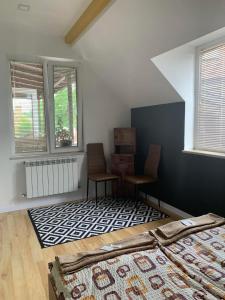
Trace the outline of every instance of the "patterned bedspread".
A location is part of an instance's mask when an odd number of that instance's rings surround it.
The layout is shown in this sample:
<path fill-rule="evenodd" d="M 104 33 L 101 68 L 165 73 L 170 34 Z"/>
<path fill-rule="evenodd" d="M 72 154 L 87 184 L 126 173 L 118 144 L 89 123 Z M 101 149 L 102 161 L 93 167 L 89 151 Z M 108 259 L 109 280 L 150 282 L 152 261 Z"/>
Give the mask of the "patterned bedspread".
<path fill-rule="evenodd" d="M 199 236 L 194 235 L 166 249 L 160 249 L 158 246 L 152 250 L 142 251 L 124 255 L 115 258 L 100 262 L 71 275 L 60 275 L 55 263 L 53 266 L 52 273 L 58 292 L 63 292 L 65 299 L 96 300 L 123 300 L 127 299 L 132 300 L 150 299 L 155 300 L 163 299 L 167 300 L 212 299 L 218 299 L 218 297 L 205 289 L 201 283 L 193 279 L 171 260 L 178 261 L 182 259 L 185 264 L 195 265 L 193 261 L 197 250 L 203 263 L 201 274 L 211 274 L 212 267 L 209 266 L 213 260 L 213 269 L 215 264 L 219 271 L 214 272 L 212 281 L 217 283 L 220 288 L 224 282 L 224 276 L 221 270 L 222 266 L 219 262 L 224 258 L 215 256 L 212 251 L 211 255 L 205 255 L 205 249 L 203 246 L 202 253 L 193 240 L 205 239 L 205 243 L 209 234 L 212 236 L 211 247 L 217 251 L 221 251 L 222 244 L 217 240 L 218 233 L 222 234 L 222 229 L 215 229 L 212 231 L 207 231 Z M 175 255 L 175 259 L 170 259 L 171 255 Z M 183 259 L 182 251 L 186 255 Z M 169 253 L 169 258 L 164 253 Z"/>
<path fill-rule="evenodd" d="M 170 260 L 177 264 L 185 273 L 203 286 L 207 290 L 219 298 L 225 299 L 225 225 L 193 234 L 181 239 L 177 242 L 165 247 L 161 247 L 162 250 Z"/>

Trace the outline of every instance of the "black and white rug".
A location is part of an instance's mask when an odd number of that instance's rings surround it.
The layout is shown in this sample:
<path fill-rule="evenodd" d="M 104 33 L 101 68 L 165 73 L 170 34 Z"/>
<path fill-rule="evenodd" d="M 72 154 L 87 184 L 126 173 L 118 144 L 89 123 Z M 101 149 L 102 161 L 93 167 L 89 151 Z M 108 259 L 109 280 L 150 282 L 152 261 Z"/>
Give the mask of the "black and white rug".
<path fill-rule="evenodd" d="M 165 214 L 149 206 L 142 202 L 138 202 L 138 207 L 136 210 L 134 202 L 131 198 L 127 200 L 123 199 L 116 200 L 109 198 L 103 198 L 98 200 L 98 207 L 95 206 L 95 201 L 91 200 L 86 201 L 76 202 L 31 209 L 28 210 L 28 213 L 42 248 L 82 239 L 117 230 L 161 219 L 166 217 Z"/>

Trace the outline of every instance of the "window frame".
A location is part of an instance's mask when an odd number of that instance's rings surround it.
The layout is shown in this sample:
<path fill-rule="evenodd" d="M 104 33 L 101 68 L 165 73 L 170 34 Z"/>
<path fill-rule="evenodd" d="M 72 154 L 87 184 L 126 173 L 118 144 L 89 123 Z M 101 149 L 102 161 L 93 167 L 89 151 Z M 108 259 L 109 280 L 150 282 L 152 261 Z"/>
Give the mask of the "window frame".
<path fill-rule="evenodd" d="M 82 111 L 81 90 L 79 82 L 80 82 L 79 78 L 80 70 L 80 65 L 73 62 L 52 61 L 48 61 L 46 66 L 47 70 L 47 74 L 52 74 L 49 76 L 47 76 L 48 82 L 48 86 L 47 91 L 49 92 L 48 97 L 48 108 L 49 114 L 48 112 L 49 131 L 50 133 L 49 138 L 50 152 L 53 153 L 62 153 L 71 152 L 76 149 L 76 151 L 82 151 L 83 147 L 82 140 L 83 142 L 82 135 Z M 77 146 L 59 147 L 60 148 L 55 147 L 55 133 L 54 135 L 55 130 L 54 97 L 54 89 L 53 85 L 54 77 L 53 73 L 54 69 L 54 66 L 61 66 L 75 68 L 76 76 L 76 81 L 77 87 L 76 85 L 77 105 L 77 124 L 78 144 Z"/>
<path fill-rule="evenodd" d="M 194 151 L 205 154 L 208 153 L 215 156 L 224 156 L 225 154 L 225 149 L 224 147 L 224 152 L 221 152 L 213 150 L 208 150 L 202 149 L 197 147 L 198 133 L 198 115 L 199 111 L 200 91 L 200 59 L 201 51 L 202 51 L 219 46 L 223 44 L 225 44 L 225 37 L 223 37 L 207 43 L 205 43 L 200 46 L 196 47 L 195 56 L 195 64 L 194 69 L 195 67 L 194 74 L 195 72 L 194 93 L 194 112 L 193 141 L 193 151 Z"/>
<path fill-rule="evenodd" d="M 80 75 L 81 63 L 77 61 L 66 59 L 55 59 L 40 57 L 8 56 L 9 78 L 10 99 L 9 110 L 10 110 L 9 117 L 11 137 L 11 154 L 12 158 L 40 157 L 59 154 L 69 154 L 83 151 L 83 111 L 81 87 L 80 79 Z M 32 63 L 40 63 L 43 67 L 44 88 L 45 106 L 44 104 L 45 120 L 46 142 L 47 151 L 40 152 L 36 152 L 16 153 L 15 142 L 15 137 L 14 116 L 13 107 L 12 86 L 10 68 L 10 63 L 13 61 L 17 62 Z M 53 65 L 75 68 L 76 76 L 76 83 L 77 105 L 77 123 L 78 145 L 76 146 L 61 147 L 57 148 L 55 146 L 55 136 L 54 113 L 54 104 L 53 73 Z"/>

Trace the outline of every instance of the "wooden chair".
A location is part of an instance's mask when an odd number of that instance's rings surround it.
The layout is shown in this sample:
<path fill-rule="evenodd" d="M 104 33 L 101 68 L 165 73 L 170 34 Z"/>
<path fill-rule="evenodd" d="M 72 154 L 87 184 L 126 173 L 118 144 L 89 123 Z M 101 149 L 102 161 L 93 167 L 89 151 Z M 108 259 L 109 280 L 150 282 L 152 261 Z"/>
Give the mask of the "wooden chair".
<path fill-rule="evenodd" d="M 119 180 L 119 177 L 115 175 L 108 173 L 107 172 L 106 162 L 104 154 L 103 145 L 102 143 L 90 143 L 92 144 L 87 144 L 87 199 L 88 201 L 89 186 L 89 182 L 90 180 L 95 182 L 96 200 L 96 205 L 97 207 L 98 191 L 98 183 L 100 182 L 104 182 L 105 184 L 105 196 L 106 198 L 107 190 L 107 181 L 110 181 Z"/>
<path fill-rule="evenodd" d="M 158 181 L 158 168 L 160 160 L 161 149 L 161 145 L 155 145 L 151 144 L 149 148 L 149 151 L 148 156 L 145 163 L 144 174 L 144 175 L 125 176 L 124 180 L 128 183 L 133 184 L 135 187 L 135 196 L 136 204 L 137 206 L 138 190 L 138 186 L 146 184 L 150 184 L 154 183 Z M 159 202 L 158 204 L 160 208 L 160 200 L 158 200 Z"/>

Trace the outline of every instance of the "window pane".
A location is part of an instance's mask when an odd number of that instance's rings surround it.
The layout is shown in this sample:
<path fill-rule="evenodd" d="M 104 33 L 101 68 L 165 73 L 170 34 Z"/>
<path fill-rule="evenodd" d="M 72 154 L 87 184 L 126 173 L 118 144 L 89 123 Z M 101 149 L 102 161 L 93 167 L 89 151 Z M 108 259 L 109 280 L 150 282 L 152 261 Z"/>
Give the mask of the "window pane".
<path fill-rule="evenodd" d="M 55 130 L 55 143 L 56 147 L 78 146 L 77 127 L 77 98 L 76 87 L 77 89 L 76 80 L 76 68 L 71 67 L 54 66 L 53 70 L 54 78 L 54 108 Z"/>
<path fill-rule="evenodd" d="M 201 52 L 199 60 L 200 63 L 199 68 L 199 92 L 197 106 L 196 126 L 195 147 L 196 149 L 201 150 L 217 152 L 225 152 L 225 44 L 207 49 Z"/>
<path fill-rule="evenodd" d="M 45 123 L 45 106 L 44 91 L 43 68 L 41 64 L 26 63 L 20 62 L 10 62 L 13 106 L 14 129 L 15 149 L 15 153 L 22 153 L 43 152 L 47 151 Z"/>

